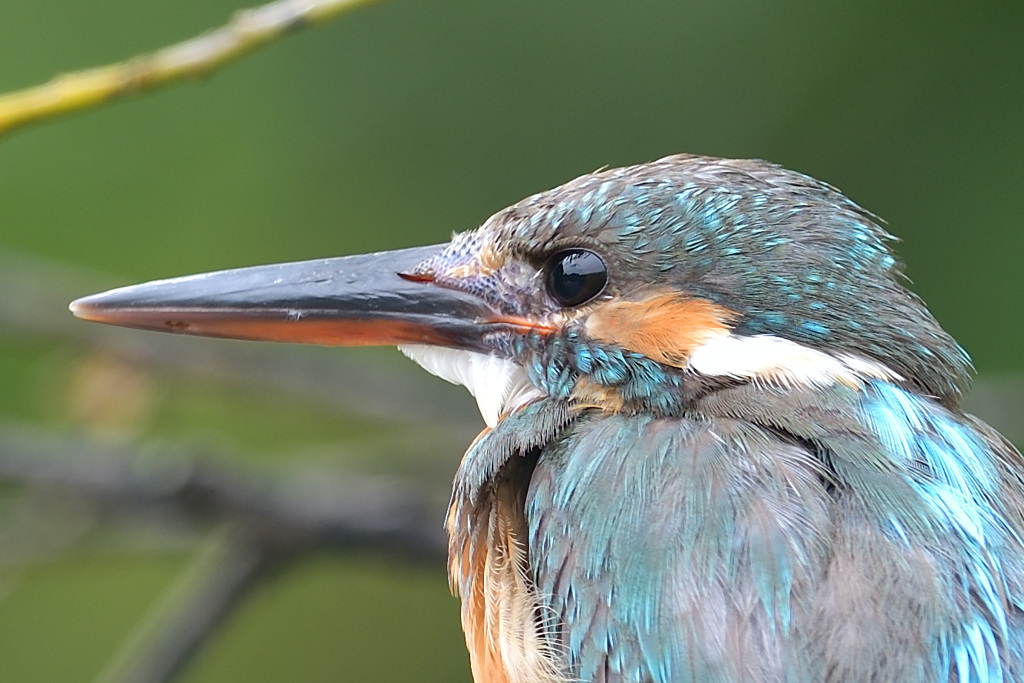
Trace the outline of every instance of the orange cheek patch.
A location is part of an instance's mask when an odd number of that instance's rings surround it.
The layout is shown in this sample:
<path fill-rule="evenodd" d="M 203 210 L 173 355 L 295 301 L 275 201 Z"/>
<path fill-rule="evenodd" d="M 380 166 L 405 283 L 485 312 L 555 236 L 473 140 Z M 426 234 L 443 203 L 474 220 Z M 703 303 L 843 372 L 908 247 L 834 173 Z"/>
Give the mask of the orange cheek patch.
<path fill-rule="evenodd" d="M 737 316 L 734 312 L 704 299 L 687 297 L 677 293 L 662 293 L 637 301 L 612 301 L 595 308 L 584 324 L 590 338 L 634 351 L 665 365 L 684 367 L 692 350 L 713 337 L 730 332 L 729 322 Z"/>

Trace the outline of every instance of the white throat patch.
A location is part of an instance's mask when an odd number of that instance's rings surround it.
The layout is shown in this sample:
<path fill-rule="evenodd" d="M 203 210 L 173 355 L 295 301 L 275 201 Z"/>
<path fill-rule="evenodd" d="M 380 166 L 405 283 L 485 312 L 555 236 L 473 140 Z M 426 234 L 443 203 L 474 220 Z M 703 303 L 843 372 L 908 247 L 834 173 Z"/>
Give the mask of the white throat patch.
<path fill-rule="evenodd" d="M 785 339 L 769 335 L 742 336 L 724 334 L 715 336 L 691 351 L 687 368 L 706 376 L 722 376 L 768 382 L 785 386 L 827 387 L 837 382 L 858 387 L 863 379 L 871 378 L 886 381 L 902 381 L 902 376 L 878 362 L 847 353 L 831 354 Z"/>
<path fill-rule="evenodd" d="M 398 347 L 401 352 L 432 374 L 452 383 L 466 387 L 476 399 L 481 415 L 488 426 L 494 428 L 501 416 L 515 411 L 533 400 L 543 397 L 544 393 L 530 382 L 523 368 L 510 360 L 474 352 L 434 346 L 406 344 Z"/>

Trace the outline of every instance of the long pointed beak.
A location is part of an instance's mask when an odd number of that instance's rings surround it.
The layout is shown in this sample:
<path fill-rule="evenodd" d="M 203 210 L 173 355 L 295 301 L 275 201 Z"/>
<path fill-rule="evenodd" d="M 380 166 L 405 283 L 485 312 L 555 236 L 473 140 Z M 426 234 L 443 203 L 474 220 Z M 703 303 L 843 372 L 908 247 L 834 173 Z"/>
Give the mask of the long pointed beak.
<path fill-rule="evenodd" d="M 504 316 L 473 295 L 425 281 L 405 278 L 401 276 L 444 248 L 445 244 L 380 253 L 237 269 L 156 281 L 117 289 L 76 300 L 69 307 L 78 318 L 128 327 L 203 336 L 334 345 L 389 345 L 407 343 L 423 343 L 475 350 L 489 350 L 485 342 L 495 332 L 531 328 L 530 322 Z"/>

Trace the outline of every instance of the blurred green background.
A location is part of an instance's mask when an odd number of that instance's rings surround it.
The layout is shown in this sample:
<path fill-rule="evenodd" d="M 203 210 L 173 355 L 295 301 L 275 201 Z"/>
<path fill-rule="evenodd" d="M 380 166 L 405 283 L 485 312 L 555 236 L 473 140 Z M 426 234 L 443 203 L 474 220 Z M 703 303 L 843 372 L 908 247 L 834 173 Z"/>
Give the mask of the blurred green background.
<path fill-rule="evenodd" d="M 709 0 L 644 2 L 538 0 L 504 3 L 392 0 L 285 39 L 205 79 L 0 137 L 0 458 L 126 452 L 134 467 L 157 469 L 205 457 L 273 483 L 301 469 L 319 477 L 399 476 L 423 486 L 441 527 L 447 484 L 463 449 L 480 425 L 471 401 L 458 390 L 424 376 L 392 350 L 296 349 L 158 336 L 75 323 L 63 308 L 70 299 L 109 286 L 203 270 L 436 243 L 523 197 L 603 166 L 635 163 L 682 151 L 724 156 L 766 158 L 826 180 L 888 221 L 917 292 L 972 355 L 980 374 L 971 407 L 1021 444 L 1024 385 L 1024 230 L 1024 3 Z M 214 523 L 171 523 L 144 509 L 126 513 L 51 485 L 9 483 L 0 490 L 0 681 L 113 681 L 195 574 L 219 532 Z M 456 600 L 448 596 L 443 562 L 321 552 L 285 566 L 245 599 L 182 675 L 186 681 L 468 681 Z M 120 60 L 220 26 L 241 5 L 225 0 L 133 1 L 6 0 L 0 4 L 0 92 L 33 85 L 61 72 Z"/>

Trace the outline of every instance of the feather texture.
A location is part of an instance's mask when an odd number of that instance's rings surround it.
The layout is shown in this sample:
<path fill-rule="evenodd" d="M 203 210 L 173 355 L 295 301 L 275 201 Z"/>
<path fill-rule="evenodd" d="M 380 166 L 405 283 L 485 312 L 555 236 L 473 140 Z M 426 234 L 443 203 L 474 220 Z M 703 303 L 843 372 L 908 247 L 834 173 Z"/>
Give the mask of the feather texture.
<path fill-rule="evenodd" d="M 499 683 L 562 683 L 569 680 L 555 633 L 556 621 L 536 590 L 530 566 L 524 501 L 531 469 L 520 448 L 522 433 L 514 429 L 515 417 L 503 421 L 495 430 L 487 432 L 468 453 L 461 472 L 477 468 L 480 459 L 490 459 L 497 472 L 479 485 L 460 478 L 450 506 L 447 524 L 450 538 L 450 575 L 454 588 L 463 598 L 463 624 L 475 680 Z M 511 442 L 502 440 L 502 432 L 510 432 Z M 542 419 L 534 424 L 544 425 Z"/>
<path fill-rule="evenodd" d="M 753 416 L 674 418 L 587 413 L 538 458 L 526 503 L 531 559 L 538 591 L 559 617 L 571 675 L 584 680 L 615 681 L 998 681 L 1019 679 L 1024 638 L 1019 573 L 1024 553 L 1006 507 L 1020 502 L 1021 490 L 1015 487 L 1012 500 L 997 500 L 1013 482 L 1000 475 L 999 456 L 951 412 L 881 382 L 865 393 L 847 392 L 834 404 L 857 403 L 860 412 L 835 412 L 839 419 L 816 421 L 815 435 L 783 437 L 777 429 L 787 421 L 785 403 L 761 409 L 776 424 L 759 426 Z M 892 421 L 887 430 L 876 431 L 878 418 Z M 1005 579 L 1011 565 L 1017 579 Z"/>

